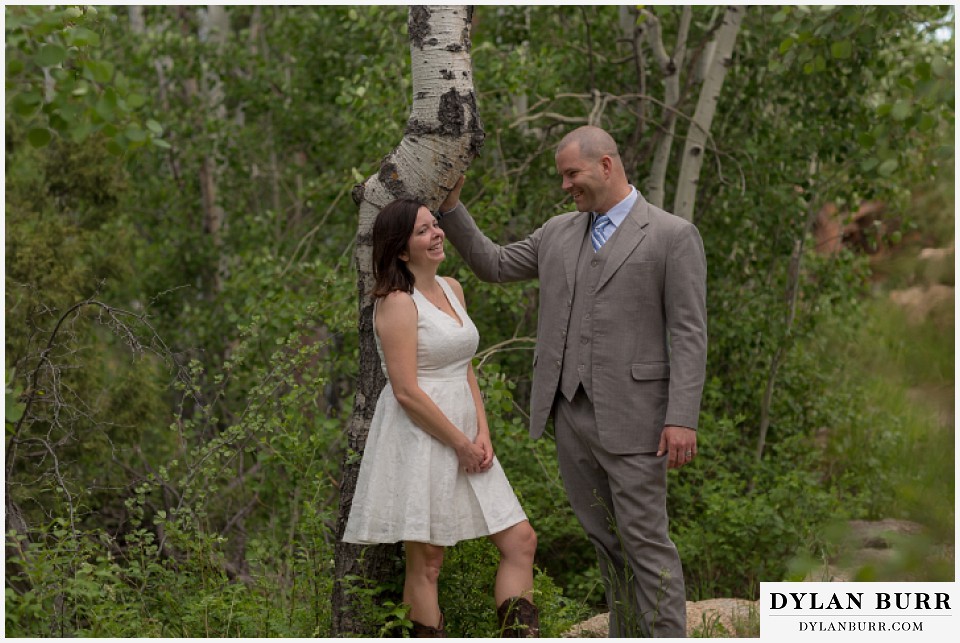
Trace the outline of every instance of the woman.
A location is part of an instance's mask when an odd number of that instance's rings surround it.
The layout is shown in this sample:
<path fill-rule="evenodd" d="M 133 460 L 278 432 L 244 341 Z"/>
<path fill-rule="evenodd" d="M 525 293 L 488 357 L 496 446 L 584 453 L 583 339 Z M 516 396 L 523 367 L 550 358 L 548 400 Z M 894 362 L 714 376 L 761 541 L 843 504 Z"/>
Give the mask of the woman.
<path fill-rule="evenodd" d="M 538 611 L 531 602 L 536 536 L 494 455 L 479 388 L 471 363 L 479 341 L 478 331 L 466 313 L 462 287 L 455 279 L 438 277 L 437 268 L 444 258 L 444 234 L 428 209 L 415 200 L 401 199 L 388 204 L 378 215 L 373 225 L 374 309 L 375 337 L 388 382 L 380 395 L 367 440 L 343 541 L 363 544 L 405 542 L 406 564 L 403 600 L 409 605 L 414 637 L 445 637 L 437 586 L 445 548 L 465 539 L 488 535 L 501 554 L 493 592 L 504 637 L 539 637 Z"/>

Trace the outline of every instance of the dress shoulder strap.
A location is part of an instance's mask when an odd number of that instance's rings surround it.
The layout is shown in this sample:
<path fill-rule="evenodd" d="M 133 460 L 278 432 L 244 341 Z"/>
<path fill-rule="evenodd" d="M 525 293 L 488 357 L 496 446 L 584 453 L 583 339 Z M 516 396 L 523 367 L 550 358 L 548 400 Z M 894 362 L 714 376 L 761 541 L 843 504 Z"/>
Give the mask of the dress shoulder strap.
<path fill-rule="evenodd" d="M 438 275 L 435 277 L 439 283 L 452 307 L 453 307 L 458 316 L 463 320 L 463 317 L 466 312 L 459 299 L 446 279 Z"/>

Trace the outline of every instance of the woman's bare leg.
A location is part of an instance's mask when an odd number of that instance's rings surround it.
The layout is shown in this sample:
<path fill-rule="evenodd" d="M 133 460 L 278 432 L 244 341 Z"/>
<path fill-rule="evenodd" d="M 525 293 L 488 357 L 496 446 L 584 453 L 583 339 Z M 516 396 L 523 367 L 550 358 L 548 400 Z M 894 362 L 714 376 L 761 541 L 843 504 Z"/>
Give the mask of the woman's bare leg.
<path fill-rule="evenodd" d="M 500 552 L 500 562 L 497 573 L 494 591 L 495 602 L 499 606 L 509 598 L 522 597 L 532 602 L 533 584 L 533 564 L 537 541 L 536 534 L 528 521 L 524 521 L 489 537 Z"/>
<path fill-rule="evenodd" d="M 424 543 L 405 541 L 406 563 L 403 602 L 411 607 L 410 616 L 412 620 L 431 627 L 439 627 L 441 618 L 438 600 L 438 580 L 444 557 L 444 547 Z"/>

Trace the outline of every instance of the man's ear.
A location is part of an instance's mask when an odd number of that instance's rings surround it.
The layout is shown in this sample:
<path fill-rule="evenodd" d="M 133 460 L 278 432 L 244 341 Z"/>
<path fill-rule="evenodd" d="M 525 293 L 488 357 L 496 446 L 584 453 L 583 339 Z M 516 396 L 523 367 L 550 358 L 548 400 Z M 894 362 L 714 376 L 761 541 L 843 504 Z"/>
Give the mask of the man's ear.
<path fill-rule="evenodd" d="M 600 160 L 600 161 L 605 177 L 609 177 L 612 171 L 613 163 L 612 158 L 608 155 L 603 155 Z"/>

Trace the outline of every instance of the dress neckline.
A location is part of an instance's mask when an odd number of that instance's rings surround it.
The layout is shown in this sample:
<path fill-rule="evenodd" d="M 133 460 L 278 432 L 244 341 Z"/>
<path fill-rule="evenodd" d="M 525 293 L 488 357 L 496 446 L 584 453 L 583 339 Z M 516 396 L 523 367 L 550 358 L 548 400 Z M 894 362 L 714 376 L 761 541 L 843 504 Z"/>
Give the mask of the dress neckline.
<path fill-rule="evenodd" d="M 429 300 L 421 290 L 414 286 L 414 290 L 419 293 L 422 298 L 429 303 L 431 307 L 456 324 L 461 328 L 465 326 L 458 309 L 452 300 L 457 298 L 451 297 L 448 291 L 449 287 L 443 278 L 438 275 L 435 278 L 440 288 L 443 295 L 454 314 L 455 315 L 451 315 Z"/>

